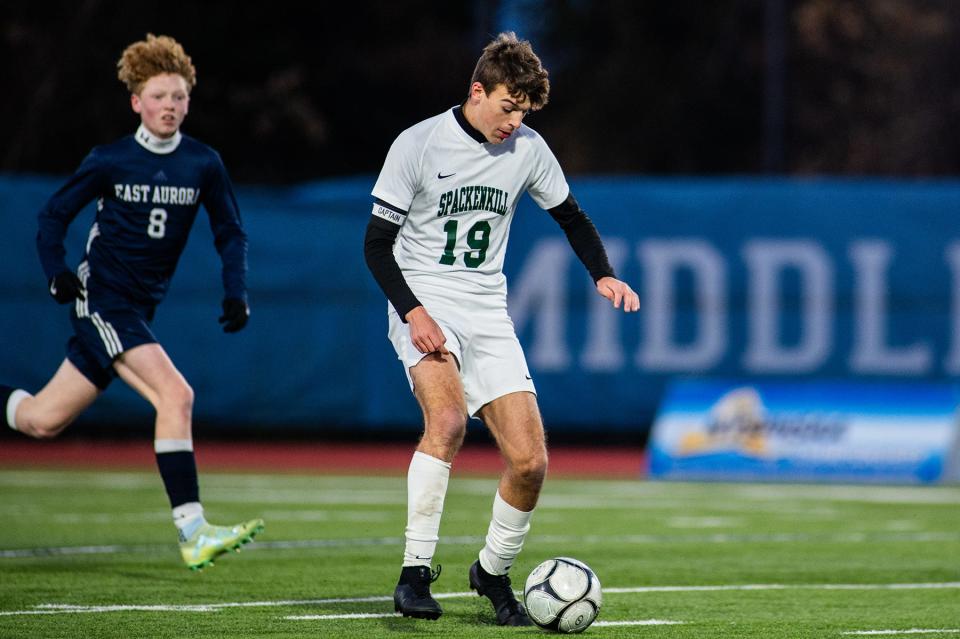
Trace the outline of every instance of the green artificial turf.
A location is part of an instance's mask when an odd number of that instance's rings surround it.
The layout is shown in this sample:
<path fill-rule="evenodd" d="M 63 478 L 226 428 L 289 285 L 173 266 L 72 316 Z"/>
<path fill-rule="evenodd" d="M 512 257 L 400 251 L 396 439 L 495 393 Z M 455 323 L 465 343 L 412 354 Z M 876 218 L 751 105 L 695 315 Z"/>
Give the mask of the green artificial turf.
<path fill-rule="evenodd" d="M 394 617 L 391 596 L 399 572 L 406 507 L 404 478 L 204 473 L 200 492 L 210 521 L 222 525 L 262 515 L 267 526 L 256 542 L 198 574 L 182 567 L 163 489 L 156 473 L 0 469 L 0 637 L 194 638 L 253 637 L 470 637 L 541 636 L 537 628 L 498 628 L 488 603 L 468 590 L 467 571 L 483 542 L 497 480 L 452 476 L 435 564 L 442 564 L 442 575 L 432 588 L 445 610 L 437 622 Z M 555 556 L 576 557 L 593 567 L 604 588 L 603 608 L 588 637 L 755 637 L 759 639 L 877 636 L 960 637 L 960 488 L 744 484 L 695 484 L 549 479 L 523 553 L 512 570 L 516 590 L 539 561 Z M 378 617 L 293 619 L 297 617 L 349 614 L 382 615 Z M 900 630 L 899 634 L 848 634 Z"/>

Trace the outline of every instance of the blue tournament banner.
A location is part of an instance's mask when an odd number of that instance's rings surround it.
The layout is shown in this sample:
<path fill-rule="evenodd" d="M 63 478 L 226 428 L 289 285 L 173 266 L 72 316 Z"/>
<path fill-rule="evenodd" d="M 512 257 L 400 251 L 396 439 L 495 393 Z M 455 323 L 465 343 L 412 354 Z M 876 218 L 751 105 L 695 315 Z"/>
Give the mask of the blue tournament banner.
<path fill-rule="evenodd" d="M 956 410 L 958 399 L 955 387 L 943 384 L 840 382 L 749 382 L 742 380 L 693 380 L 676 380 L 669 387 L 654 424 L 649 445 L 651 478 L 692 480 L 829 481 L 895 483 L 933 483 L 960 479 L 957 475 L 958 430 Z"/>
<path fill-rule="evenodd" d="M 523 198 L 512 225 L 506 257 L 510 311 L 533 375 L 546 425 L 553 433 L 611 431 L 644 439 L 668 382 L 680 375 L 724 378 L 955 383 L 960 371 L 960 182 L 814 179 L 654 179 L 620 176 L 571 179 L 571 189 L 602 235 L 615 271 L 641 294 L 641 312 L 625 316 L 600 298 L 557 224 L 529 198 Z M 219 259 L 201 211 L 165 302 L 156 310 L 155 333 L 196 392 L 196 422 L 224 430 L 289 425 L 306 428 L 404 429 L 416 436 L 421 415 L 387 337 L 386 301 L 364 265 L 362 242 L 371 207 L 372 175 L 279 187 L 238 186 L 237 195 L 249 240 L 251 322 L 240 334 L 224 335 L 217 324 L 222 294 Z M 4 337 L 0 381 L 38 390 L 62 361 L 70 327 L 66 309 L 51 302 L 35 251 L 36 211 L 66 178 L 0 175 L 4 273 L 0 281 L 0 332 Z M 121 383 L 115 383 L 82 419 L 150 425 L 153 409 Z M 68 264 L 78 263 L 93 215 L 93 204 L 73 222 L 68 239 Z"/>

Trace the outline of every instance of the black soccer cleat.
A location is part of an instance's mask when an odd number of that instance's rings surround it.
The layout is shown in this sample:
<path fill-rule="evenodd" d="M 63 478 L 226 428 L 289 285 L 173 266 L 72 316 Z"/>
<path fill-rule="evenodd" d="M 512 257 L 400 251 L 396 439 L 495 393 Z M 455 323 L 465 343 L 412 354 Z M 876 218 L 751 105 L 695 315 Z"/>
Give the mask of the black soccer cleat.
<path fill-rule="evenodd" d="M 400 612 L 405 617 L 435 620 L 441 616 L 442 610 L 439 604 L 430 594 L 430 584 L 438 579 L 442 567 L 438 565 L 437 569 L 432 572 L 428 566 L 413 566 L 403 567 L 394 594 L 395 611 Z"/>
<path fill-rule="evenodd" d="M 469 571 L 469 581 L 471 589 L 476 590 L 478 595 L 485 596 L 492 602 L 495 610 L 498 625 L 507 626 L 528 626 L 533 625 L 524 608 L 516 598 L 508 575 L 492 575 L 484 571 L 478 559 L 472 565 Z"/>

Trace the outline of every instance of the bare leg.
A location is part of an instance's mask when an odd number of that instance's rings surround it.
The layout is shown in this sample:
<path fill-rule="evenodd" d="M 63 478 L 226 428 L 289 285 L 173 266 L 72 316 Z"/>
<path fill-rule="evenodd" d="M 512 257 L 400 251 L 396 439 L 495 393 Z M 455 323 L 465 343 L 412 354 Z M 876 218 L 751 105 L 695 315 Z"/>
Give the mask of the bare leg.
<path fill-rule="evenodd" d="M 464 438 L 467 415 L 463 390 L 454 358 L 450 355 L 430 354 L 411 369 L 416 396 L 423 410 L 424 420 L 424 433 L 411 461 L 407 476 L 408 504 L 408 515 L 403 566 L 407 567 L 416 566 L 430 566 L 439 537 L 439 530 L 449 478 L 451 463 Z"/>
<path fill-rule="evenodd" d="M 425 357 L 411 369 L 411 376 L 414 382 L 414 392 L 424 415 L 424 433 L 416 450 L 449 463 L 459 450 L 465 436 L 466 422 L 468 417 L 463 388 L 455 358 L 451 355 L 442 355 L 435 353 Z"/>
<path fill-rule="evenodd" d="M 424 433 L 411 461 L 407 476 L 408 510 L 403 566 L 394 595 L 395 609 L 405 616 L 436 620 L 442 613 L 441 605 L 430 595 L 429 586 L 439 573 L 431 574 L 430 567 L 439 537 L 439 530 L 452 460 L 461 446 L 465 433 L 467 412 L 463 389 L 454 356 L 434 353 L 425 357 L 410 371 L 414 384 L 415 394 L 422 409 L 424 418 Z"/>
<path fill-rule="evenodd" d="M 534 394 L 526 392 L 516 392 L 497 398 L 480 409 L 480 416 L 495 438 L 507 467 L 502 475 L 499 484 L 499 493 L 504 501 L 520 511 L 531 511 L 536 505 L 547 470 L 547 454 L 544 430 Z"/>
<path fill-rule="evenodd" d="M 263 520 L 255 519 L 231 527 L 211 526 L 206 522 L 199 499 L 199 489 L 192 442 L 192 423 L 193 391 L 159 344 L 152 343 L 136 347 L 124 353 L 114 364 L 119 376 L 153 405 L 156 409 L 155 448 L 158 466 L 171 504 L 174 523 L 179 531 L 181 555 L 187 566 L 195 570 L 211 565 L 217 557 L 248 542 L 263 529 Z"/>
<path fill-rule="evenodd" d="M 44 439 L 55 437 L 74 421 L 79 414 L 94 402 L 100 393 L 99 389 L 82 374 L 69 360 L 65 359 L 50 381 L 36 395 L 24 398 L 17 407 L 15 419 L 18 430 L 31 437 Z"/>
<path fill-rule="evenodd" d="M 514 596 L 507 573 L 521 550 L 530 526 L 530 521 L 546 474 L 547 460 L 544 431 L 534 395 L 527 392 L 517 392 L 500 397 L 484 406 L 479 413 L 496 440 L 506 464 L 493 505 L 491 519 L 484 546 L 470 571 L 470 584 L 478 593 L 486 595 L 493 603 L 499 624 L 521 626 L 531 623 Z"/>
<path fill-rule="evenodd" d="M 153 405 L 156 410 L 155 439 L 154 446 L 158 467 L 173 510 L 174 522 L 184 539 L 190 538 L 205 522 L 199 498 L 199 485 L 191 435 L 191 420 L 193 397 L 192 390 L 159 344 L 152 343 L 136 347 L 124 353 L 114 364 L 119 376 Z"/>
<path fill-rule="evenodd" d="M 159 440 L 191 440 L 192 409 L 194 396 L 192 389 L 159 344 L 152 343 L 138 346 L 122 354 L 113 365 L 120 377 L 153 405 L 156 410 L 155 438 Z"/>

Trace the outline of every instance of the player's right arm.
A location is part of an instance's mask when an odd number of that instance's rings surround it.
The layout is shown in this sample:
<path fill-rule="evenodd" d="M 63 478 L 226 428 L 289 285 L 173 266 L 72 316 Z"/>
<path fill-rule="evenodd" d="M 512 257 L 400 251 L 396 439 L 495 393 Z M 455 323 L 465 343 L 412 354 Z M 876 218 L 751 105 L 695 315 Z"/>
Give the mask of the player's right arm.
<path fill-rule="evenodd" d="M 407 283 L 393 253 L 393 245 L 399 233 L 402 224 L 395 221 L 406 217 L 405 213 L 380 200 L 376 200 L 366 231 L 364 243 L 364 255 L 368 267 L 380 287 L 402 320 L 409 325 L 411 341 L 420 352 L 427 353 L 438 351 L 447 353 L 444 343 L 446 339 L 441 330 L 417 298 Z"/>
<path fill-rule="evenodd" d="M 38 229 L 36 243 L 41 265 L 47 278 L 51 295 L 61 304 L 83 296 L 79 280 L 66 264 L 64 242 L 69 225 L 80 211 L 95 198 L 103 194 L 108 186 L 104 181 L 103 161 L 95 148 L 84 160 L 70 179 L 47 201 L 38 214 Z"/>
<path fill-rule="evenodd" d="M 392 144 L 372 193 L 374 197 L 373 210 L 365 233 L 364 252 L 367 266 L 402 321 L 409 325 L 411 342 L 422 353 L 447 352 L 444 346 L 446 339 L 442 331 L 409 287 L 393 252 L 393 247 L 402 227 L 407 222 L 407 213 L 420 185 L 420 162 L 423 149 L 423 136 L 414 134 L 415 127 L 401 134 Z"/>

